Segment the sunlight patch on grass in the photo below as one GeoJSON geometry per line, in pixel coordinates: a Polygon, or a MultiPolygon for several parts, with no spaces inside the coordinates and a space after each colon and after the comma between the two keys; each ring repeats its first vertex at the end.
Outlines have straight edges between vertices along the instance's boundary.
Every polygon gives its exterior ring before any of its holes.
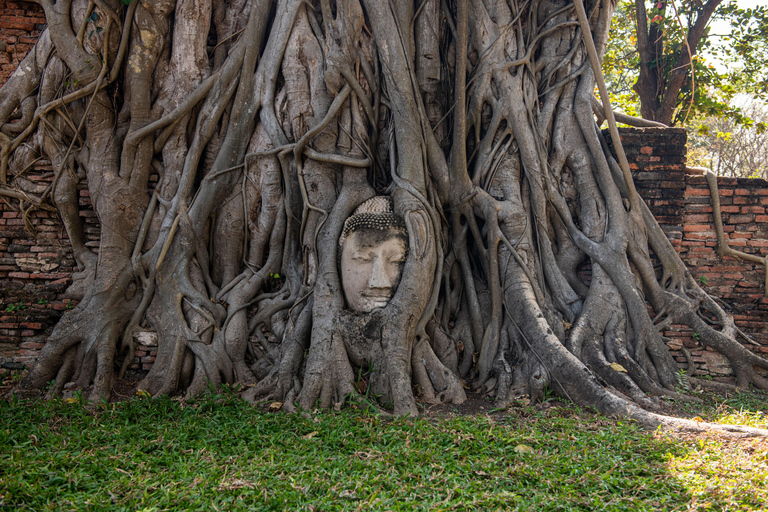
{"type": "Polygon", "coordinates": [[[691,509],[696,510],[764,510],[768,499],[768,440],[752,438],[738,441],[713,434],[706,434],[687,440],[688,450],[682,455],[670,456],[667,465],[670,472],[691,496],[691,509]]]}
{"type": "MultiPolygon", "coordinates": [[[[738,438],[714,433],[679,436],[675,439],[689,448],[677,455],[669,454],[667,465],[668,470],[686,490],[691,499],[690,506],[691,510],[756,510],[765,510],[768,499],[768,438],[738,438]]],[[[744,425],[768,430],[768,403],[763,395],[740,393],[726,398],[707,396],[708,406],[702,413],[706,420],[716,423],[744,425]]]]}

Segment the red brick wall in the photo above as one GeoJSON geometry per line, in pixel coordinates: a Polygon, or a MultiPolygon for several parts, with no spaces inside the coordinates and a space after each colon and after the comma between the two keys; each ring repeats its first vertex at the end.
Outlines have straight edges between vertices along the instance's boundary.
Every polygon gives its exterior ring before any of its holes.
{"type": "MultiPolygon", "coordinates": [[[[0,367],[15,367],[14,363],[28,363],[33,361],[62,313],[75,306],[77,302],[59,297],[71,282],[71,275],[76,268],[67,234],[57,213],[38,210],[26,214],[18,209],[18,204],[1,201],[0,209],[0,367]],[[33,235],[27,229],[32,227],[33,235]]],[[[80,187],[81,216],[85,219],[87,245],[98,247],[99,226],[91,206],[87,189],[84,182],[80,187]]],[[[53,168],[41,166],[26,177],[31,181],[42,184],[50,183],[53,177],[53,168]]]]}
{"type": "MultiPolygon", "coordinates": [[[[721,258],[717,257],[717,243],[709,189],[704,176],[689,176],[685,180],[684,211],[681,224],[682,234],[678,250],[693,275],[700,283],[704,289],[724,302],[727,310],[733,315],[736,325],[761,346],[745,343],[747,348],[768,357],[768,300],[765,295],[765,266],[729,257],[721,258]]],[[[768,206],[768,181],[760,179],[730,178],[719,177],[718,182],[724,233],[729,246],[742,252],[764,256],[768,247],[768,216],[765,211],[768,206]]],[[[722,356],[702,349],[691,331],[683,329],[668,335],[676,340],[670,345],[677,348],[682,343],[690,350],[694,360],[703,372],[721,377],[730,376],[731,372],[722,356]]]]}
{"type": "Polygon", "coordinates": [[[4,42],[6,46],[4,51],[0,46],[0,87],[5,83],[28,52],[30,48],[34,45],[45,26],[46,22],[42,9],[37,3],[28,1],[11,1],[1,0],[0,5],[0,41],[4,42]]]}
{"type": "MultiPolygon", "coordinates": [[[[765,268],[761,265],[728,257],[722,259],[717,256],[717,244],[709,189],[704,176],[685,175],[686,134],[683,128],[620,129],[637,188],[695,278],[705,290],[723,300],[725,309],[733,314],[736,325],[761,345],[745,344],[749,349],[768,357],[768,302],[765,297],[765,268]]],[[[768,244],[768,181],[755,179],[717,178],[725,236],[731,247],[752,254],[765,255],[768,244]]],[[[697,334],[682,326],[675,326],[663,334],[672,340],[668,344],[683,367],[687,361],[680,350],[681,346],[688,348],[699,373],[724,381],[731,380],[732,373],[724,357],[701,346],[697,340],[697,334]]]]}

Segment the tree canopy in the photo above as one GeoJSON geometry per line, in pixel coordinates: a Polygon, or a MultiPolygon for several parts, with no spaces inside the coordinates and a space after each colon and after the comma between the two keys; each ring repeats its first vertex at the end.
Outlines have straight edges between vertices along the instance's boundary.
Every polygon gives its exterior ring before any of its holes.
{"type": "Polygon", "coordinates": [[[764,102],[768,99],[768,76],[766,72],[766,45],[768,41],[768,7],[740,8],[736,2],[719,0],[670,2],[664,1],[649,2],[622,0],[617,4],[617,14],[612,21],[611,34],[602,66],[615,98],[627,113],[669,125],[684,124],[697,118],[714,117],[728,118],[739,124],[749,125],[753,120],[732,102],[737,94],[744,93],[764,102]]]}

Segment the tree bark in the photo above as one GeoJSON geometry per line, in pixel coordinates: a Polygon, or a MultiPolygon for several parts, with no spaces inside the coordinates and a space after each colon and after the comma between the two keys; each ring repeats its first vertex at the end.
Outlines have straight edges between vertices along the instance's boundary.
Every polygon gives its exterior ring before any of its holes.
{"type": "Polygon", "coordinates": [[[110,2],[43,2],[50,25],[38,48],[0,92],[0,114],[18,109],[21,122],[3,124],[4,194],[45,208],[51,198],[60,210],[81,266],[92,276],[79,281],[84,300],[63,317],[21,388],[42,389],[53,379],[52,394],[85,388],[93,400],[106,395],[133,358],[133,333],[149,328],[159,335],[157,360],[139,388],[153,395],[202,392],[207,386],[236,385],[246,400],[279,399],[289,411],[342,406],[345,401],[365,402],[398,415],[418,415],[420,402],[462,403],[466,387],[487,393],[502,407],[523,394],[539,400],[548,389],[608,414],[624,414],[649,424],[662,421],[637,406],[654,408],[654,395],[675,395],[677,368],[659,332],[670,324],[687,324],[734,363],[740,386],[768,387],[755,368],[768,368],[768,361],[753,356],[734,340],[733,321],[695,283],[642,201],[637,204],[594,121],[592,105],[595,80],[584,41],[604,51],[613,3],[586,2],[586,23],[566,0],[425,2],[356,0],[261,0],[215,3],[204,0],[110,2]],[[387,305],[362,314],[347,306],[339,270],[339,239],[347,219],[361,203],[376,195],[389,195],[408,232],[408,253],[396,291],[387,305]],[[74,175],[60,175],[55,193],[33,198],[21,194],[22,143],[48,154],[61,173],[81,168],[103,229],[97,255],[85,248],[73,203],[74,175]],[[45,67],[61,87],[67,70],[79,78],[72,90],[27,78],[27,66],[45,67]],[[38,88],[47,102],[30,115],[22,91],[38,88]],[[62,126],[58,134],[35,147],[35,134],[49,125],[62,126]],[[93,23],[102,28],[94,40],[71,28],[93,23]],[[581,281],[579,269],[591,264],[592,282],[581,281]],[[661,261],[663,272],[655,272],[650,251],[661,261]],[[60,110],[65,104],[75,116],[69,121],[60,110]]]}

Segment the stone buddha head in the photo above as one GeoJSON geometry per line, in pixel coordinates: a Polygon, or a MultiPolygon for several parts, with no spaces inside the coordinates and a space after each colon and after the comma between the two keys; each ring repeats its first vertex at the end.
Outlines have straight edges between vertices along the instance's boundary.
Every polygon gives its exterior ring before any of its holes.
{"type": "Polygon", "coordinates": [[[340,249],[340,271],[343,291],[349,308],[355,312],[366,313],[387,305],[397,289],[408,250],[408,236],[405,224],[402,218],[394,213],[392,199],[386,196],[378,196],[362,203],[346,221],[339,241],[340,249]]]}

